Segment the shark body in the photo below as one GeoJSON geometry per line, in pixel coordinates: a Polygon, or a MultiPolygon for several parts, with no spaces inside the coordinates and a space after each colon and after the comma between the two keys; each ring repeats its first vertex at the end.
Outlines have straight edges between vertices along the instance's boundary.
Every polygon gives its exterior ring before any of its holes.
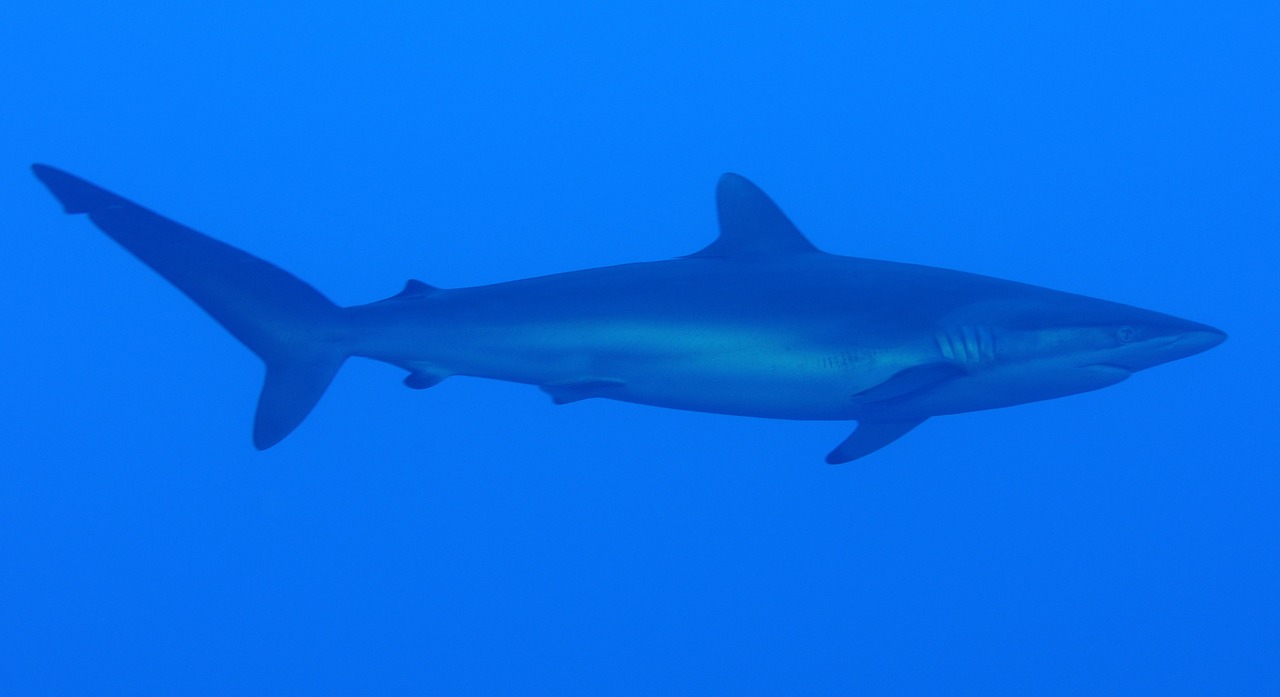
{"type": "Polygon", "coordinates": [[[1226,335],[1213,327],[1117,303],[959,271],[827,254],[815,248],[760,189],[738,174],[723,175],[716,191],[721,234],[712,244],[688,257],[583,270],[478,287],[442,289],[412,280],[394,297],[360,306],[338,307],[309,285],[267,262],[201,234],[66,172],[36,164],[33,171],[70,213],[87,213],[95,225],[180,289],[264,360],[267,371],[255,421],[254,445],[261,449],[275,445],[303,421],[347,357],[359,356],[392,363],[408,371],[407,386],[424,389],[457,374],[537,385],[558,403],[607,398],[678,409],[782,419],[858,421],[858,429],[826,457],[831,464],[854,460],[885,446],[933,416],[996,408],[1081,393],[1117,383],[1139,370],[1204,351],[1222,342],[1226,335]]]}

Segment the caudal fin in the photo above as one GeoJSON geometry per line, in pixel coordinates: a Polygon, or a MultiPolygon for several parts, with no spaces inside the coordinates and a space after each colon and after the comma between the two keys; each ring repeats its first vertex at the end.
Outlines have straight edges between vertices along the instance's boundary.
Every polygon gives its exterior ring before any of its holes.
{"type": "Polygon", "coordinates": [[[341,309],[304,282],[272,264],[159,215],[76,176],[46,165],[34,164],[32,170],[70,214],[85,213],[98,228],[182,291],[266,363],[266,376],[254,425],[254,445],[263,450],[280,441],[302,422],[325,391],[348,354],[345,345],[341,309]]]}

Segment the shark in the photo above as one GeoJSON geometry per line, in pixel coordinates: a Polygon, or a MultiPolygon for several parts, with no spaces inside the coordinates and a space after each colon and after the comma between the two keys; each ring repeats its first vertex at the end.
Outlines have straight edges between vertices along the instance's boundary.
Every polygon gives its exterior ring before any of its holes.
{"type": "Polygon", "coordinates": [[[761,189],[739,174],[722,174],[715,193],[720,234],[707,247],[678,258],[587,269],[474,287],[441,288],[413,279],[391,298],[341,308],[306,282],[262,259],[180,224],[66,171],[38,163],[31,168],[68,214],[86,214],[95,226],[194,301],[266,364],[251,437],[258,450],[273,447],[303,422],[348,357],[388,362],[406,371],[405,386],[426,389],[452,376],[474,376],[537,386],[559,405],[597,397],[682,410],[778,419],[857,421],[853,433],[825,457],[832,465],[862,458],[895,441],[932,417],[999,408],[1089,392],[1121,382],[1136,372],[1205,351],[1223,342],[1227,334],[1214,327],[1138,307],[962,271],[830,254],[815,247],[761,189]]]}

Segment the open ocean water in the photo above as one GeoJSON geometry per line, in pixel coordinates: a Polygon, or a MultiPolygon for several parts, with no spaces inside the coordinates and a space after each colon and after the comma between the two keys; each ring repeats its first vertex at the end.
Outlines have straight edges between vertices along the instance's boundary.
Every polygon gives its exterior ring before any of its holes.
{"type": "Polygon", "coordinates": [[[1280,6],[1273,2],[1073,3],[187,3],[10,2],[0,9],[0,321],[5,385],[0,398],[0,693],[8,695],[915,695],[1280,695],[1280,468],[1277,340],[1280,335],[1280,6]],[[1223,346],[1093,393],[1020,407],[935,419],[881,452],[845,466],[821,462],[852,424],[772,421],[664,410],[598,399],[557,408],[531,387],[457,377],[423,393],[404,389],[394,367],[351,360],[308,421],[278,447],[257,453],[248,438],[262,370],[257,359],[172,288],[79,218],[67,218],[27,168],[33,161],[57,165],[288,269],[344,305],[391,296],[411,277],[448,288],[693,253],[716,235],[713,187],[721,171],[738,171],[764,187],[817,246],[835,253],[950,267],[1123,302],[1209,323],[1232,335],[1223,346]]]}

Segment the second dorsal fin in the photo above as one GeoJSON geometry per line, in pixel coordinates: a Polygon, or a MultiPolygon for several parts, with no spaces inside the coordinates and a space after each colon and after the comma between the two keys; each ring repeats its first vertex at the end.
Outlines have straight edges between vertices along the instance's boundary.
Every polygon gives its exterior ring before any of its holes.
{"type": "Polygon", "coordinates": [[[406,284],[402,291],[391,297],[400,299],[417,297],[427,295],[434,293],[437,289],[430,285],[415,279],[410,279],[406,284]]]}

